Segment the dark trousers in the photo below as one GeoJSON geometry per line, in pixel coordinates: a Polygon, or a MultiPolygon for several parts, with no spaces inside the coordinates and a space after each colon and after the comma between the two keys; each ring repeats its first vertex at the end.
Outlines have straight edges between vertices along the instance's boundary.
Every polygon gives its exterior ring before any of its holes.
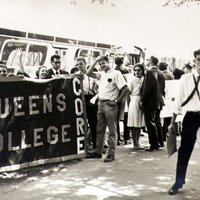
{"type": "MultiPolygon", "coordinates": [[[[124,136],[123,134],[124,139],[124,141],[126,141],[130,139],[130,132],[128,127],[127,126],[128,113],[126,111],[124,114],[123,126],[124,130],[123,129],[124,136]]],[[[123,139],[121,138],[120,131],[120,123],[118,120],[117,124],[117,128],[118,142],[122,141],[123,139]]]]}
{"type": "Polygon", "coordinates": [[[160,110],[156,109],[158,110],[148,109],[150,110],[144,109],[144,113],[145,121],[148,133],[150,147],[153,148],[157,148],[164,145],[163,143],[163,139],[162,128],[160,120],[160,110]]]}
{"type": "Polygon", "coordinates": [[[162,129],[163,127],[163,141],[166,141],[166,136],[168,131],[168,127],[169,127],[171,121],[171,117],[167,117],[165,118],[164,119],[164,123],[162,129]]]}
{"type": "Polygon", "coordinates": [[[96,147],[96,137],[97,121],[97,113],[98,107],[97,103],[95,104],[90,103],[90,101],[93,96],[89,95],[85,95],[86,110],[87,114],[87,118],[89,125],[91,133],[92,141],[93,145],[93,149],[97,148],[96,147]]]}
{"type": "Polygon", "coordinates": [[[124,139],[125,141],[130,139],[130,130],[127,125],[128,116],[128,112],[125,112],[124,115],[124,122],[123,120],[124,126],[124,139]]]}
{"type": "Polygon", "coordinates": [[[200,112],[187,112],[183,120],[182,126],[181,141],[180,147],[178,151],[178,157],[176,173],[176,184],[179,184],[177,185],[182,186],[185,182],[186,173],[189,160],[193,150],[196,139],[197,132],[200,126],[200,112]]]}

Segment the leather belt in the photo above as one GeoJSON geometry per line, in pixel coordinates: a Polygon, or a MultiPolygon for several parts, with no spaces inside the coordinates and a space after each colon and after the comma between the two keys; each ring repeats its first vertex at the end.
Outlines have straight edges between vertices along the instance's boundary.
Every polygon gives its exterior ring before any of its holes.
{"type": "Polygon", "coordinates": [[[109,101],[113,101],[109,99],[99,99],[99,101],[104,102],[109,101]]]}

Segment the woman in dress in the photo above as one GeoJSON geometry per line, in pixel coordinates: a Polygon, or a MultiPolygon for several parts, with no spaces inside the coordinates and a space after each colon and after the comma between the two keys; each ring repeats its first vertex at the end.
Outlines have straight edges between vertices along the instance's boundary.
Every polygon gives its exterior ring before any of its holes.
{"type": "Polygon", "coordinates": [[[144,75],[144,65],[139,63],[133,67],[134,75],[130,81],[129,83],[130,95],[130,101],[128,111],[128,118],[127,125],[130,129],[132,134],[133,142],[134,149],[142,149],[141,145],[140,147],[139,139],[141,131],[141,128],[144,127],[144,119],[143,112],[139,105],[139,104],[141,97],[140,89],[141,89],[143,79],[144,75]]]}

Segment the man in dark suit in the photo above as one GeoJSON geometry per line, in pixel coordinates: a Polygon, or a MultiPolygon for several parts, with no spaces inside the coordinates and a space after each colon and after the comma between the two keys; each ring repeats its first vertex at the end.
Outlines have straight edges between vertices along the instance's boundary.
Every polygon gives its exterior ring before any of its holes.
{"type": "Polygon", "coordinates": [[[164,146],[162,133],[162,129],[160,121],[160,112],[164,104],[163,97],[165,94],[165,80],[161,72],[159,71],[157,66],[158,62],[158,58],[151,56],[149,60],[149,64],[150,68],[147,72],[144,78],[143,84],[141,90],[141,104],[140,104],[144,111],[144,113],[145,121],[148,133],[150,147],[145,150],[148,151],[153,151],[159,149],[159,148],[164,146]]]}
{"type": "Polygon", "coordinates": [[[61,64],[61,59],[60,55],[54,54],[56,55],[51,56],[51,60],[52,68],[48,69],[48,78],[52,78],[56,76],[60,76],[62,74],[67,74],[65,75],[69,74],[68,72],[61,69],[60,70],[61,64]]]}

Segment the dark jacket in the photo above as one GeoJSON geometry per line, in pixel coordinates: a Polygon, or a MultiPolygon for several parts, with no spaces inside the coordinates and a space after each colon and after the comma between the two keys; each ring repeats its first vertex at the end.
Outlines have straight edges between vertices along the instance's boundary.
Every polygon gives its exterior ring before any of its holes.
{"type": "Polygon", "coordinates": [[[162,109],[163,105],[164,105],[164,101],[163,97],[165,96],[165,81],[164,77],[157,67],[152,67],[146,74],[144,78],[141,90],[141,99],[143,106],[144,109],[162,109]]]}
{"type": "MultiPolygon", "coordinates": [[[[48,69],[48,74],[47,78],[53,78],[55,76],[54,72],[52,68],[48,69]]],[[[68,72],[61,69],[59,69],[59,73],[62,74],[67,74],[65,75],[70,74],[68,72]]]]}

